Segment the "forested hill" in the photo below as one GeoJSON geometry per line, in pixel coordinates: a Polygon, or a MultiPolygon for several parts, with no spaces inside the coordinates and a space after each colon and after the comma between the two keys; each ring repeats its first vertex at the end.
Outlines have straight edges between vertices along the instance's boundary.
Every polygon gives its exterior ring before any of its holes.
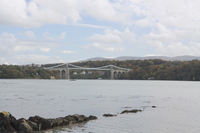
{"type": "Polygon", "coordinates": [[[121,67],[132,69],[128,74],[123,76],[122,78],[127,79],[141,80],[145,80],[151,77],[153,77],[158,80],[195,80],[199,81],[200,79],[200,62],[199,60],[187,61],[166,61],[159,59],[151,59],[147,60],[137,60],[117,61],[90,61],[78,63],[74,63],[79,66],[92,67],[96,67],[103,66],[111,64],[121,67]]]}
{"type": "MultiPolygon", "coordinates": [[[[121,79],[147,80],[148,78],[153,77],[157,80],[186,80],[191,81],[193,80],[200,81],[200,61],[198,60],[186,61],[166,61],[159,59],[151,59],[147,60],[137,60],[117,61],[113,61],[109,60],[103,61],[89,61],[73,63],[74,64],[79,66],[90,67],[98,67],[107,65],[112,64],[121,67],[132,69],[129,73],[122,76],[121,79]]],[[[58,79],[59,78],[59,72],[57,71],[45,70],[44,67],[56,65],[54,64],[46,64],[39,67],[34,66],[36,65],[15,66],[17,65],[0,65],[0,78],[30,78],[49,79],[51,75],[58,79]]],[[[84,74],[86,75],[78,75],[80,74],[74,75],[73,72],[75,71],[70,70],[70,74],[71,78],[78,78],[76,79],[84,78],[95,79],[101,77],[107,79],[110,77],[109,72],[106,72],[103,74],[99,72],[95,71],[90,75],[84,74]]]]}

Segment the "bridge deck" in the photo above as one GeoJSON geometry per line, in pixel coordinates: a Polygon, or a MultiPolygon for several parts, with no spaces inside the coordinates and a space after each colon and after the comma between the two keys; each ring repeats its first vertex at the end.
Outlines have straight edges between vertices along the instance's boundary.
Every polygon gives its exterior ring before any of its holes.
{"type": "Polygon", "coordinates": [[[108,65],[100,67],[92,68],[82,67],[74,65],[69,63],[64,63],[66,64],[61,64],[56,66],[44,68],[46,69],[55,70],[67,69],[71,70],[69,69],[74,70],[98,70],[107,71],[116,70],[117,72],[117,70],[121,71],[119,70],[124,71],[130,71],[131,69],[124,68],[113,65],[108,65]],[[66,67],[61,67],[64,66],[66,67]],[[70,66],[72,67],[69,67],[70,66]]]}

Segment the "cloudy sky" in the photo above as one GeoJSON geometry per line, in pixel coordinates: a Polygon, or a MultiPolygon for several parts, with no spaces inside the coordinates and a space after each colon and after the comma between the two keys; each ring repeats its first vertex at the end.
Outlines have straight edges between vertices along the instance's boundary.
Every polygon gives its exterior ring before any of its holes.
{"type": "Polygon", "coordinates": [[[0,64],[27,64],[31,63],[40,64],[60,62],[70,62],[95,57],[107,57],[130,56],[146,56],[155,55],[174,56],[185,55],[200,56],[200,0],[0,0],[0,64]]]}

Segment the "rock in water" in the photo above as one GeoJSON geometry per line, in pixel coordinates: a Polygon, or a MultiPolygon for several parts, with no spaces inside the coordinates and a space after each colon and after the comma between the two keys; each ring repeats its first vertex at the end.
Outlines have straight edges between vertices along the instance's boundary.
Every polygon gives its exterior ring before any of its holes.
{"type": "Polygon", "coordinates": [[[107,117],[113,117],[118,115],[115,114],[105,114],[102,116],[107,117]]]}
{"type": "Polygon", "coordinates": [[[94,120],[99,119],[95,116],[91,115],[88,117],[88,120],[94,120]]]}
{"type": "Polygon", "coordinates": [[[128,113],[133,113],[142,112],[142,110],[140,109],[134,109],[132,110],[125,110],[121,112],[121,114],[128,113]]]}

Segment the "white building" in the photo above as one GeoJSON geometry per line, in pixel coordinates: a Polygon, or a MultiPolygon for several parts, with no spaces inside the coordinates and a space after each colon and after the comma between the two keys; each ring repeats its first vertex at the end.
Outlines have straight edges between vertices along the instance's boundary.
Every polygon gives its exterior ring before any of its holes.
{"type": "Polygon", "coordinates": [[[82,71],[81,74],[86,74],[86,72],[84,71],[82,71]]]}
{"type": "Polygon", "coordinates": [[[77,72],[73,72],[74,75],[77,75],[77,72]]]}

